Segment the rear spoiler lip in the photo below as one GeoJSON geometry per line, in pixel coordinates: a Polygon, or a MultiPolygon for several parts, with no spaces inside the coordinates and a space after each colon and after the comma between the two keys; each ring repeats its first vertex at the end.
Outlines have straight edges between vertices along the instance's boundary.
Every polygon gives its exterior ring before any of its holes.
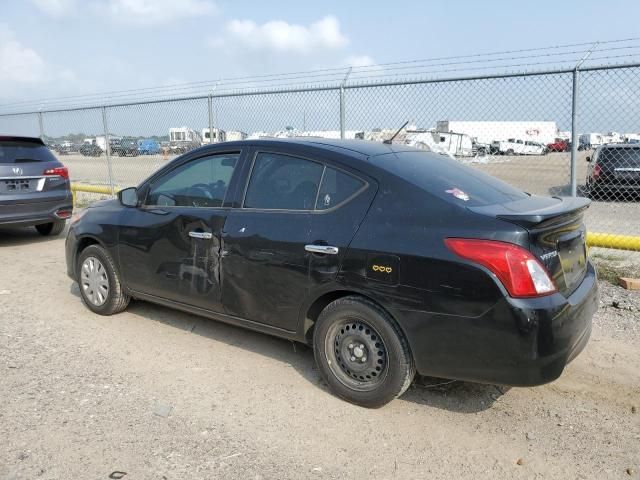
{"type": "Polygon", "coordinates": [[[10,141],[27,142],[45,146],[44,142],[41,138],[37,137],[18,136],[10,135],[4,135],[0,134],[0,141],[10,141]]]}
{"type": "Polygon", "coordinates": [[[532,227],[553,218],[577,213],[585,210],[591,205],[591,200],[583,197],[551,197],[561,201],[551,204],[543,205],[539,208],[534,208],[517,212],[517,205],[525,203],[530,203],[532,199],[536,203],[548,203],[549,197],[536,197],[534,196],[527,199],[503,204],[474,207],[466,207],[472,212],[516,223],[527,228],[532,227]]]}

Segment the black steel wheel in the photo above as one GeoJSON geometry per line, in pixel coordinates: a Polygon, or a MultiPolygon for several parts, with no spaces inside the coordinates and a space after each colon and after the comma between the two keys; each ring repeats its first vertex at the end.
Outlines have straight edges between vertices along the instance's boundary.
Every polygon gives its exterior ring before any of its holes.
{"type": "Polygon", "coordinates": [[[352,318],[347,317],[332,324],[325,338],[325,351],[329,361],[329,367],[338,380],[348,387],[358,391],[368,391],[373,389],[384,380],[387,372],[388,358],[386,348],[379,333],[369,324],[356,317],[352,318]]]}
{"type": "Polygon", "coordinates": [[[415,375],[415,367],[408,343],[395,321],[388,313],[375,303],[365,298],[357,296],[347,296],[330,303],[322,312],[315,325],[313,338],[314,354],[321,373],[325,381],[338,396],[355,404],[371,408],[381,407],[403,393],[409,386],[415,375]]]}

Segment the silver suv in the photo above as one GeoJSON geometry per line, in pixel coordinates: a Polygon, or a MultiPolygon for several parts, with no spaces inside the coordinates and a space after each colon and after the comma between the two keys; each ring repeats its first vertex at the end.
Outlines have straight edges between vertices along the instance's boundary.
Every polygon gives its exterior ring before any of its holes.
{"type": "Polygon", "coordinates": [[[57,235],[64,229],[66,219],[71,216],[73,205],[68,171],[66,167],[57,160],[41,139],[29,137],[9,136],[0,136],[0,226],[23,227],[34,226],[41,235],[57,235]]]}

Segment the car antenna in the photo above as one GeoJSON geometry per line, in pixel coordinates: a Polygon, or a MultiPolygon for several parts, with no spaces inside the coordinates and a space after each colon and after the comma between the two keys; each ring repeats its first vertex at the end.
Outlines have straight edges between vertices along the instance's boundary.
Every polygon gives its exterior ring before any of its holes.
{"type": "Polygon", "coordinates": [[[406,121],[394,134],[392,137],[383,141],[384,144],[392,144],[392,143],[395,138],[406,126],[409,122],[410,121],[406,121]]]}

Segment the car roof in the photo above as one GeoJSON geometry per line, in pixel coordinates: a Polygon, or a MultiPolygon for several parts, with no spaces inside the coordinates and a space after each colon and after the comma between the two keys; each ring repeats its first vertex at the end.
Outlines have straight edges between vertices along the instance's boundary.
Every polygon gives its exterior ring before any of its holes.
{"type": "Polygon", "coordinates": [[[274,147],[275,146],[292,145],[303,146],[332,151],[349,155],[350,153],[354,153],[369,157],[405,151],[422,151],[406,145],[398,144],[387,144],[379,142],[364,140],[346,140],[306,137],[295,137],[297,138],[276,139],[262,139],[225,142],[225,145],[232,146],[241,146],[245,145],[274,147]]]}
{"type": "Polygon", "coordinates": [[[638,143],[608,143],[610,144],[605,144],[601,145],[602,150],[603,149],[608,148],[629,148],[633,149],[633,148],[637,149],[640,148],[640,144],[638,143]]]}

